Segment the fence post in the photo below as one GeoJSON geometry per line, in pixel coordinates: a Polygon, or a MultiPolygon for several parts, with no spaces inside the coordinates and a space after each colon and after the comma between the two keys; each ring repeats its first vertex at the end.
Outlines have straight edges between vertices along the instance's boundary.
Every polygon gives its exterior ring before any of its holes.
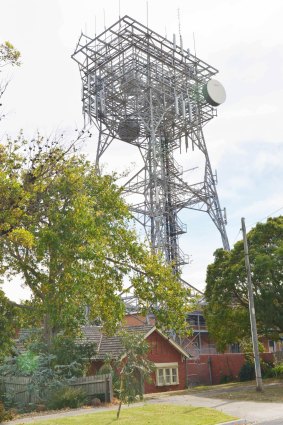
{"type": "Polygon", "coordinates": [[[104,375],[104,380],[105,396],[105,402],[108,402],[108,384],[107,375],[104,375]]]}
{"type": "Polygon", "coordinates": [[[110,373],[108,376],[109,395],[109,402],[112,403],[113,399],[113,387],[112,376],[110,373]]]}
{"type": "Polygon", "coordinates": [[[209,376],[210,384],[211,385],[213,384],[212,377],[212,360],[210,356],[208,358],[207,364],[208,363],[209,376]]]}

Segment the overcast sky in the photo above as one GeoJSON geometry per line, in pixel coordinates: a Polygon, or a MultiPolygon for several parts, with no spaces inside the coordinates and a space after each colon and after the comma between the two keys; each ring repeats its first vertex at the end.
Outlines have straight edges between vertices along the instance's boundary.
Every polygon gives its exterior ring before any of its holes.
{"type": "MultiPolygon", "coordinates": [[[[205,137],[213,169],[217,169],[220,203],[227,208],[228,222],[227,230],[231,246],[242,236],[239,231],[241,217],[245,217],[248,230],[257,222],[263,220],[270,215],[276,216],[283,213],[282,181],[283,177],[282,165],[283,157],[282,146],[283,132],[281,103],[283,98],[283,31],[282,26],[283,0],[222,0],[174,1],[148,0],[149,27],[170,39],[179,32],[178,7],[180,11],[180,24],[185,48],[193,49],[193,32],[195,36],[197,56],[219,70],[218,78],[226,88],[227,100],[218,110],[218,116],[205,127],[205,137]]],[[[44,136],[64,129],[67,134],[83,125],[81,110],[81,83],[77,65],[70,57],[74,50],[81,31],[92,37],[98,33],[118,20],[119,14],[119,0],[104,0],[104,3],[93,0],[10,0],[1,2],[0,29],[0,41],[9,40],[22,52],[22,66],[9,71],[10,86],[3,100],[7,117],[1,122],[0,133],[1,138],[7,133],[14,136],[22,129],[27,136],[33,136],[38,129],[44,136]]],[[[222,245],[220,236],[207,214],[188,211],[181,215],[188,227],[188,233],[181,238],[182,249],[191,256],[191,264],[184,268],[183,278],[199,288],[204,289],[206,268],[213,259],[213,251],[222,245]]],[[[129,163],[136,160],[135,153],[124,142],[117,142],[108,152],[104,159],[108,170],[122,170],[129,163]]],[[[144,24],[147,20],[146,1],[132,1],[120,0],[120,15],[128,15],[144,24]]],[[[26,291],[12,284],[5,284],[6,293],[15,300],[26,297],[26,291]]],[[[94,156],[95,143],[94,138],[85,149],[90,158],[94,156]]],[[[183,165],[190,164],[189,155],[181,157],[183,165]]]]}

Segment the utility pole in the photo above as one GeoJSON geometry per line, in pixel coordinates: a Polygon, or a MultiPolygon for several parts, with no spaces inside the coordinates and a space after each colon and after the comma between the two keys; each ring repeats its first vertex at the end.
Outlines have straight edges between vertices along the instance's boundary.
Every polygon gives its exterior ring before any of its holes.
{"type": "Polygon", "coordinates": [[[247,272],[248,290],[249,309],[250,317],[251,330],[253,349],[254,358],[255,364],[256,386],[256,391],[263,391],[263,386],[261,373],[259,352],[257,330],[255,312],[254,301],[253,288],[251,276],[251,272],[249,258],[248,246],[246,232],[245,222],[245,218],[242,218],[241,221],[243,237],[245,257],[245,263],[247,272]]]}

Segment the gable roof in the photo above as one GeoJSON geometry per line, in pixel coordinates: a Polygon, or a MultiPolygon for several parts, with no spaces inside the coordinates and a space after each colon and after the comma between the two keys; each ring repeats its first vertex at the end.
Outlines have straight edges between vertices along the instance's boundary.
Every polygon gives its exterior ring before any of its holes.
{"type": "MultiPolygon", "coordinates": [[[[81,327],[82,335],[77,339],[78,343],[88,342],[95,343],[97,347],[97,353],[93,359],[96,360],[104,360],[108,356],[114,359],[123,356],[124,352],[120,336],[118,335],[108,336],[102,332],[102,327],[93,325],[89,325],[81,327]]],[[[149,325],[143,325],[139,326],[128,326],[123,329],[130,333],[138,333],[142,335],[145,340],[155,331],[165,339],[180,353],[187,358],[191,357],[180,345],[166,335],[155,326],[149,325]]],[[[33,333],[40,330],[28,329],[24,329],[19,332],[18,338],[15,342],[17,347],[21,351],[25,351],[23,341],[33,333]]]]}
{"type": "MultiPolygon", "coordinates": [[[[116,358],[120,357],[123,353],[123,347],[121,341],[120,335],[108,336],[102,333],[102,327],[92,325],[82,327],[82,337],[78,340],[81,342],[95,342],[97,346],[97,353],[94,359],[104,359],[107,355],[112,358],[116,358]]],[[[132,332],[139,333],[145,336],[152,328],[152,326],[137,326],[133,327],[126,327],[127,332],[132,332]]]]}
{"type": "MultiPolygon", "coordinates": [[[[85,342],[95,342],[97,345],[97,353],[93,359],[99,360],[103,360],[107,355],[113,358],[117,358],[123,355],[124,350],[122,345],[120,335],[108,336],[102,333],[102,328],[98,326],[86,326],[82,327],[82,331],[83,335],[80,341],[85,342]]],[[[138,333],[142,334],[145,339],[155,331],[161,335],[165,339],[180,353],[187,358],[190,357],[188,353],[183,350],[183,348],[172,339],[168,337],[158,329],[157,330],[156,326],[147,325],[140,326],[126,327],[127,332],[138,333]]]]}

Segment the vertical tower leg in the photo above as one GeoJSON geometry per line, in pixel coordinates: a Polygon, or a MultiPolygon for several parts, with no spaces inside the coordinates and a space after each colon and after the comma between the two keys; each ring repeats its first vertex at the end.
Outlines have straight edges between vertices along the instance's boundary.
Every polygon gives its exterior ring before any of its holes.
{"type": "Polygon", "coordinates": [[[219,231],[222,239],[223,247],[226,250],[230,250],[229,242],[225,226],[226,224],[225,209],[223,213],[221,209],[216,187],[216,179],[213,173],[202,129],[201,127],[189,134],[193,145],[199,149],[203,153],[205,161],[204,178],[204,182],[192,186],[186,185],[185,190],[189,196],[185,202],[184,206],[188,208],[207,212],[219,231]]]}

